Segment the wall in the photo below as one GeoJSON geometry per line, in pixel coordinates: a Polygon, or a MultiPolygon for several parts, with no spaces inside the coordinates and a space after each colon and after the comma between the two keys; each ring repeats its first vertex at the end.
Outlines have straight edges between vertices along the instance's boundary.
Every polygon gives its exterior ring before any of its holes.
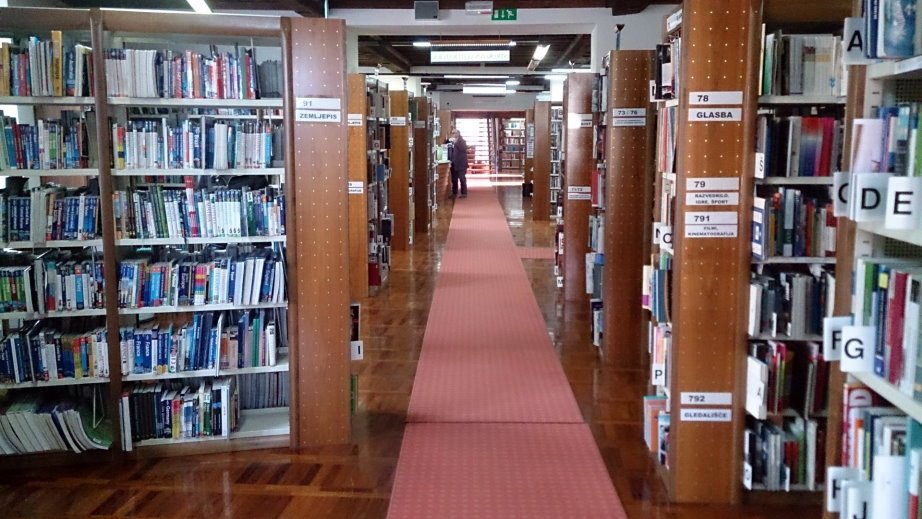
{"type": "Polygon", "coordinates": [[[433,95],[434,101],[438,104],[439,109],[456,110],[514,110],[519,111],[534,108],[536,93],[520,93],[497,97],[477,97],[457,92],[438,92],[433,95]]]}

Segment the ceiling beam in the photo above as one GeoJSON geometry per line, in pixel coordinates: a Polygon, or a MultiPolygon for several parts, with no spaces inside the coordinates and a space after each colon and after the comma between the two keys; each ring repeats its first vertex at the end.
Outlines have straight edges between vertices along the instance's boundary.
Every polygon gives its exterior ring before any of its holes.
{"type": "Polygon", "coordinates": [[[574,37],[557,60],[555,64],[552,68],[564,67],[569,66],[569,62],[575,51],[584,37],[584,34],[576,34],[574,37]]]}
{"type": "Polygon", "coordinates": [[[401,72],[409,72],[412,66],[411,61],[387,42],[376,36],[371,37],[373,43],[367,44],[367,48],[373,51],[381,57],[386,59],[399,68],[401,72]]]}

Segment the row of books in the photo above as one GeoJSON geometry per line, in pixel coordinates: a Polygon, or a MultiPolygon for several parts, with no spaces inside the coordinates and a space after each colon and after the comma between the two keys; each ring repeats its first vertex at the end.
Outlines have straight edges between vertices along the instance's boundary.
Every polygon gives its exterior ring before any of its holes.
{"type": "Polygon", "coordinates": [[[25,124],[18,124],[16,118],[6,116],[0,110],[0,170],[16,170],[83,168],[90,168],[91,144],[86,122],[82,114],[62,110],[60,119],[52,120],[39,119],[35,125],[25,124]]]}
{"type": "Polygon", "coordinates": [[[829,502],[831,511],[857,516],[915,519],[919,514],[920,476],[922,472],[922,427],[899,410],[884,403],[868,388],[856,382],[849,382],[844,385],[842,445],[842,466],[830,467],[829,478],[839,491],[829,502]]]}
{"type": "Polygon", "coordinates": [[[917,373],[917,357],[919,350],[919,326],[922,309],[922,264],[917,260],[908,260],[889,258],[871,258],[864,257],[856,259],[853,299],[853,313],[855,326],[872,326],[876,329],[874,345],[874,373],[898,387],[905,394],[922,399],[922,388],[918,387],[920,373],[917,373]]]}
{"type": "Polygon", "coordinates": [[[196,381],[170,382],[136,385],[124,391],[120,403],[123,433],[123,449],[131,451],[134,442],[157,438],[172,439],[183,439],[218,436],[227,436],[238,429],[239,421],[238,388],[234,376],[196,381]]]}
{"type": "Polygon", "coordinates": [[[602,290],[604,259],[604,254],[595,252],[590,252],[585,254],[585,289],[587,294],[594,298],[602,300],[602,290]]]}
{"type": "Polygon", "coordinates": [[[68,189],[58,186],[49,185],[23,192],[8,190],[0,191],[0,241],[26,241],[41,242],[47,240],[86,240],[100,237],[100,210],[99,197],[90,193],[85,189],[68,189]]]}
{"type": "Polygon", "coordinates": [[[834,117],[802,116],[797,115],[781,117],[771,113],[762,113],[757,118],[756,152],[765,154],[764,168],[756,171],[757,178],[774,177],[804,177],[829,176],[840,169],[843,144],[843,128],[840,120],[834,117]]]}
{"type": "Polygon", "coordinates": [[[643,307],[650,310],[653,318],[660,323],[666,323],[670,321],[672,272],[672,257],[668,254],[660,254],[656,265],[644,266],[642,286],[643,307]]]}
{"type": "Polygon", "coordinates": [[[765,421],[748,419],[747,427],[744,433],[744,463],[746,467],[745,473],[752,475],[746,482],[749,489],[759,486],[769,491],[790,491],[795,486],[812,491],[825,482],[825,420],[806,419],[799,417],[786,417],[781,425],[765,421]]]}
{"type": "Polygon", "coordinates": [[[197,306],[207,304],[222,304],[253,305],[261,303],[281,303],[285,301],[285,267],[282,254],[267,248],[259,248],[247,253],[231,251],[207,261],[200,257],[186,255],[166,261],[157,261],[150,258],[127,260],[120,263],[119,308],[147,308],[165,306],[197,306]]]}
{"type": "Polygon", "coordinates": [[[245,374],[237,376],[238,384],[241,389],[240,404],[241,409],[254,409],[283,408],[289,406],[290,379],[288,371],[253,374],[245,374]]]}
{"type": "Polygon", "coordinates": [[[590,334],[593,346],[601,347],[604,333],[604,303],[602,297],[592,297],[589,302],[590,310],[590,334]]]}
{"type": "Polygon", "coordinates": [[[919,103],[908,103],[895,106],[885,106],[878,108],[878,118],[856,119],[854,123],[852,150],[852,171],[860,173],[877,172],[886,172],[906,176],[922,176],[922,160],[919,159],[922,148],[919,137],[920,108],[919,103]]]}
{"type": "Polygon", "coordinates": [[[666,465],[666,441],[668,436],[669,424],[669,419],[668,398],[660,395],[646,395],[643,397],[644,433],[644,440],[649,450],[661,464],[666,465]]]}
{"type": "Polygon", "coordinates": [[[183,323],[165,323],[153,322],[134,327],[124,327],[120,329],[121,362],[123,375],[134,374],[150,374],[159,375],[179,373],[189,371],[275,366],[278,360],[278,350],[286,343],[280,335],[285,329],[284,323],[278,321],[286,316],[274,309],[266,310],[197,313],[192,315],[190,321],[183,323]]]}
{"type": "Polygon", "coordinates": [[[267,121],[201,121],[186,119],[172,124],[164,117],[159,120],[134,120],[125,125],[112,124],[112,139],[114,167],[118,169],[196,169],[202,167],[219,170],[233,169],[258,169],[272,167],[275,147],[274,139],[281,138],[281,126],[267,121]]]}
{"type": "Polygon", "coordinates": [[[669,387],[669,358],[672,341],[672,333],[670,324],[649,322],[648,345],[648,352],[650,356],[650,385],[664,387],[669,387]]]}
{"type": "Polygon", "coordinates": [[[99,328],[83,333],[72,333],[62,332],[46,326],[41,320],[27,327],[9,332],[0,342],[0,383],[13,384],[64,379],[78,379],[96,377],[109,377],[107,336],[105,328],[99,328]]]}
{"type": "Polygon", "coordinates": [[[180,98],[213,99],[260,99],[259,68],[256,61],[255,50],[235,46],[234,52],[218,52],[216,47],[212,46],[209,55],[189,50],[185,51],[134,49],[106,49],[105,65],[108,95],[115,97],[180,98]]]}
{"type": "Polygon", "coordinates": [[[764,35],[762,43],[760,95],[795,95],[840,96],[844,95],[845,82],[843,76],[845,72],[842,60],[843,55],[841,37],[824,34],[783,34],[780,30],[764,35]]]}
{"type": "Polygon", "coordinates": [[[774,415],[795,413],[803,417],[808,418],[822,414],[825,408],[828,383],[828,364],[824,361],[820,344],[813,342],[802,344],[772,341],[750,343],[747,361],[747,389],[745,406],[748,413],[758,419],[764,419],[770,414],[774,415]]]}
{"type": "Polygon", "coordinates": [[[656,139],[657,147],[656,155],[657,165],[657,173],[668,172],[676,172],[676,131],[678,112],[678,106],[668,106],[660,108],[657,123],[657,135],[656,139]]]}
{"type": "Polygon", "coordinates": [[[755,196],[753,202],[752,237],[752,257],[759,260],[777,256],[790,257],[834,257],[836,250],[837,220],[834,215],[833,204],[826,199],[806,196],[802,190],[780,187],[769,197],[755,196]]]}
{"type": "Polygon", "coordinates": [[[922,27],[919,27],[918,14],[919,2],[915,0],[862,0],[862,11],[864,18],[864,35],[866,40],[863,46],[867,58],[887,58],[891,59],[908,58],[922,53],[922,27]]]}
{"type": "Polygon", "coordinates": [[[679,95],[682,77],[680,70],[682,49],[682,37],[677,37],[669,43],[656,45],[654,75],[653,95],[655,99],[660,100],[677,99],[679,95]]]}
{"type": "Polygon", "coordinates": [[[98,420],[91,405],[82,398],[75,396],[21,391],[7,394],[0,404],[0,454],[11,455],[63,451],[72,451],[78,453],[91,450],[106,450],[110,448],[112,434],[110,422],[98,420]]]}
{"type": "Polygon", "coordinates": [[[260,189],[219,187],[194,189],[192,177],[185,177],[186,189],[169,189],[157,185],[114,192],[115,227],[118,238],[146,239],[151,238],[179,238],[200,237],[211,238],[281,236],[285,235],[285,196],[281,187],[268,186],[260,189]]]}
{"type": "Polygon", "coordinates": [[[780,339],[788,337],[796,339],[822,334],[824,318],[832,315],[834,299],[835,278],[830,272],[814,270],[808,273],[787,271],[764,272],[760,274],[753,274],[750,285],[748,332],[750,336],[768,335],[780,339]]]}
{"type": "Polygon", "coordinates": [[[93,96],[93,65],[92,48],[78,43],[64,47],[61,31],[51,31],[51,38],[43,40],[35,36],[23,40],[17,44],[0,43],[0,96],[93,96]]]}

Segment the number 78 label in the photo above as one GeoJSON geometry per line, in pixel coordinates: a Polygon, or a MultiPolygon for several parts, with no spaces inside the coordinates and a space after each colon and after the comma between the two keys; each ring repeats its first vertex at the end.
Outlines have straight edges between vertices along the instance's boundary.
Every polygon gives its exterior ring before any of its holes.
{"type": "Polygon", "coordinates": [[[689,105],[741,105],[743,98],[742,91],[702,91],[698,92],[689,92],[689,105]]]}

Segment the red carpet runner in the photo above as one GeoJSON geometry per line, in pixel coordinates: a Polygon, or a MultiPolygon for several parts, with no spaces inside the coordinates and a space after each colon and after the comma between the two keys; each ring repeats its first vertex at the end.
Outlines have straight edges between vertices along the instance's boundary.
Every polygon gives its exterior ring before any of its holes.
{"type": "Polygon", "coordinates": [[[471,181],[470,197],[455,203],[417,371],[388,515],[389,519],[454,518],[626,518],[589,429],[585,425],[553,347],[500,206],[491,187],[482,187],[471,181]]]}

